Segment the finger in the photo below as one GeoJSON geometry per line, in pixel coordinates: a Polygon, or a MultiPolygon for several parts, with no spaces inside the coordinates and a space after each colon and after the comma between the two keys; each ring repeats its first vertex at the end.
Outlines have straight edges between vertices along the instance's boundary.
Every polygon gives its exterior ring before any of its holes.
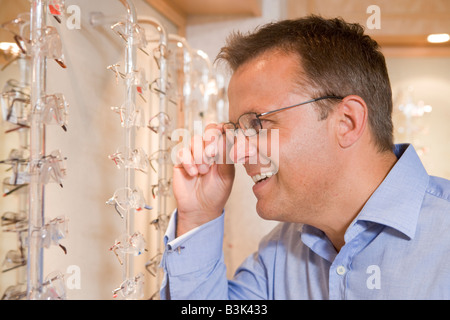
{"type": "Polygon", "coordinates": [[[221,138],[223,134],[223,124],[209,124],[205,129],[204,138],[203,136],[205,151],[205,156],[204,160],[207,164],[211,164],[217,160],[216,157],[219,151],[219,143],[221,138]]]}
{"type": "Polygon", "coordinates": [[[186,147],[179,149],[176,155],[177,156],[177,160],[176,165],[173,166],[176,168],[183,168],[186,172],[187,174],[191,176],[195,176],[198,174],[198,170],[191,153],[190,149],[186,147]]]}

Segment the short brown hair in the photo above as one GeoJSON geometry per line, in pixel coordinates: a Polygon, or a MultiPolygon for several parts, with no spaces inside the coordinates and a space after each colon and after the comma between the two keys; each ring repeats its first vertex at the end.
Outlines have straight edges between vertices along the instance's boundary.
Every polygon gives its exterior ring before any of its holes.
{"type": "MultiPolygon", "coordinates": [[[[300,81],[305,81],[311,93],[318,96],[327,95],[339,96],[356,95],[360,96],[367,103],[369,124],[376,144],[380,151],[392,150],[393,144],[392,101],[392,93],[385,60],[376,41],[364,34],[364,28],[359,24],[345,22],[342,18],[327,19],[314,15],[294,20],[285,20],[264,25],[253,32],[245,35],[239,32],[234,32],[228,37],[226,46],[221,49],[216,60],[226,60],[233,71],[237,70],[242,64],[271,50],[277,50],[288,53],[296,53],[299,57],[299,62],[305,73],[300,81]]],[[[332,108],[328,102],[317,103],[320,111],[321,118],[325,119],[332,108]]]]}

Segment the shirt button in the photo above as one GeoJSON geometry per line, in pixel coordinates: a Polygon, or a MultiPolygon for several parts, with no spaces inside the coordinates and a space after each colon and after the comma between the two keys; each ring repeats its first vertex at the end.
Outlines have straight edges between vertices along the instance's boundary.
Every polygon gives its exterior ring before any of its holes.
{"type": "Polygon", "coordinates": [[[337,274],[340,275],[344,275],[346,271],[345,267],[343,266],[338,266],[336,270],[337,274]]]}

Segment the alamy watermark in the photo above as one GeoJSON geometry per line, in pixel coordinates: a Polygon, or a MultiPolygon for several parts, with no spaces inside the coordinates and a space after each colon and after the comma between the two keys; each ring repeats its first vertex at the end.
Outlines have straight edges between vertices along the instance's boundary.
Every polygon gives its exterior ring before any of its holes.
{"type": "Polygon", "coordinates": [[[366,19],[366,24],[367,28],[371,30],[376,29],[378,30],[381,29],[381,10],[379,6],[377,5],[371,5],[367,7],[366,13],[371,15],[366,19]]]}
{"type": "MultiPolygon", "coordinates": [[[[279,133],[278,129],[261,129],[256,135],[246,138],[240,129],[222,131],[216,128],[208,129],[204,131],[202,135],[192,135],[189,130],[182,128],[178,128],[171,133],[171,141],[180,141],[171,149],[171,160],[174,165],[187,164],[194,164],[199,165],[203,163],[230,164],[258,164],[264,166],[279,163],[279,133]]],[[[194,123],[194,126],[201,126],[201,121],[194,123]]]]}
{"type": "Polygon", "coordinates": [[[81,8],[77,5],[70,5],[66,8],[64,13],[64,6],[62,5],[60,0],[48,0],[48,7],[49,11],[55,18],[59,19],[63,16],[67,16],[65,23],[66,27],[70,30],[77,30],[81,29],[81,8]]]}

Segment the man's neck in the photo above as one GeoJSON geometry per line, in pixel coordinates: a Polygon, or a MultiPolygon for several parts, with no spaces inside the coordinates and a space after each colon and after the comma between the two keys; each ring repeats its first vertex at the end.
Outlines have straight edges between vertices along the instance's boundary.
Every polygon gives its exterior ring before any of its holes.
{"type": "Polygon", "coordinates": [[[373,155],[367,155],[361,158],[355,163],[350,163],[342,170],[347,170],[347,174],[342,175],[345,179],[341,179],[338,187],[340,191],[340,195],[332,205],[328,209],[328,214],[316,226],[324,232],[338,252],[345,244],[344,236],[349,226],[360,212],[368,200],[385,178],[397,161],[395,154],[391,152],[386,152],[373,155]]]}

